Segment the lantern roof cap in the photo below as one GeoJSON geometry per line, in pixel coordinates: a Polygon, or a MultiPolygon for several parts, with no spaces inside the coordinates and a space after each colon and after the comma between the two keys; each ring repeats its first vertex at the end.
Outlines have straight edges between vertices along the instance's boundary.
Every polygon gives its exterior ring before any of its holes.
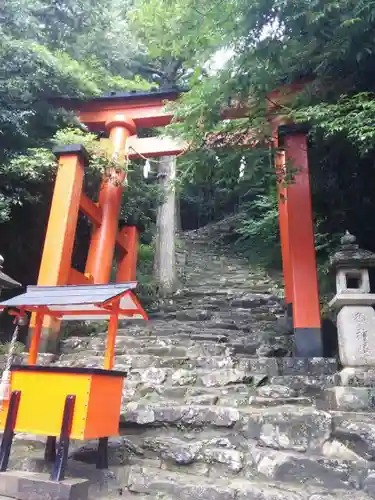
{"type": "Polygon", "coordinates": [[[2,271],[3,267],[4,259],[0,254],[0,288],[14,288],[21,287],[22,285],[9,276],[2,271]]]}
{"type": "Polygon", "coordinates": [[[344,235],[340,240],[341,245],[337,251],[330,256],[330,266],[333,268],[362,268],[375,267],[375,253],[360,248],[356,241],[356,237],[347,230],[344,235]]]}

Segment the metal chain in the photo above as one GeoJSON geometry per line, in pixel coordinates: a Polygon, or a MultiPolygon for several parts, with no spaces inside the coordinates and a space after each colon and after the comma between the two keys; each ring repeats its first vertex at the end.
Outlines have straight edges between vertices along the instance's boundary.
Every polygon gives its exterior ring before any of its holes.
{"type": "Polygon", "coordinates": [[[16,348],[17,340],[18,340],[19,328],[18,320],[17,319],[17,324],[14,330],[7,355],[6,364],[4,370],[5,373],[9,372],[12,364],[16,348]]]}
{"type": "Polygon", "coordinates": [[[0,408],[2,408],[5,401],[9,400],[11,389],[11,367],[15,353],[18,336],[19,331],[19,327],[22,320],[20,316],[16,320],[16,326],[13,333],[10,343],[8,353],[7,352],[6,364],[0,380],[0,408]]]}

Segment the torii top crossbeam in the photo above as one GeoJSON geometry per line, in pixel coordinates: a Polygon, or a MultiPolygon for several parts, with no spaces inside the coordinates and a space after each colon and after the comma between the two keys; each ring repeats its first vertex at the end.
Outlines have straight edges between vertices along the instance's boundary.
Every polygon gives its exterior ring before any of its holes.
{"type": "MultiPolygon", "coordinates": [[[[87,100],[73,99],[59,99],[53,102],[62,107],[75,111],[81,120],[91,132],[102,132],[108,129],[108,124],[113,122],[118,117],[125,118],[124,125],[128,124],[129,135],[128,142],[128,159],[134,159],[140,156],[147,157],[177,155],[186,150],[187,145],[183,141],[169,138],[137,138],[136,129],[162,127],[169,125],[174,117],[172,106],[166,106],[167,103],[175,102],[188,89],[172,88],[167,90],[152,89],[148,91],[113,92],[87,100]]],[[[267,107],[270,115],[276,111],[280,111],[279,106],[291,101],[295,94],[303,89],[303,84],[294,84],[283,87],[267,95],[267,107]]],[[[242,104],[237,101],[233,101],[230,106],[222,110],[222,119],[237,119],[248,115],[251,109],[251,103],[242,104]]]]}
{"type": "Polygon", "coordinates": [[[173,88],[169,90],[161,90],[125,92],[112,92],[99,97],[94,97],[87,101],[75,99],[63,99],[55,101],[65,108],[77,111],[81,121],[88,127],[90,131],[99,132],[105,130],[105,124],[113,118],[114,114],[126,115],[126,117],[134,122],[136,128],[149,128],[166,126],[170,123],[173,117],[172,111],[167,111],[165,106],[167,101],[176,101],[185,89],[173,88]]]}

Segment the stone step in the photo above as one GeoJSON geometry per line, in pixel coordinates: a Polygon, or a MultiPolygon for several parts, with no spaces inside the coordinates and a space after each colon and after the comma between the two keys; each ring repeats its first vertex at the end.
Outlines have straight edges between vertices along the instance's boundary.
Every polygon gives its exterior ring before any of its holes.
{"type": "MultiPolygon", "coordinates": [[[[183,434],[175,436],[164,435],[136,437],[134,446],[143,451],[143,456],[148,459],[160,459],[165,468],[171,465],[186,467],[180,469],[187,473],[194,473],[198,468],[202,471],[207,471],[210,477],[235,475],[250,479],[257,478],[281,482],[295,482],[297,477],[300,483],[312,486],[322,486],[326,488],[349,488],[357,490],[361,488],[368,475],[373,473],[375,469],[375,463],[349,458],[331,458],[321,455],[267,449],[250,442],[242,448],[233,443],[233,439],[221,436],[199,436],[195,440],[191,434],[186,439],[183,434]]],[[[133,435],[130,440],[134,439],[133,435]]]]}
{"type": "Polygon", "coordinates": [[[155,404],[167,406],[182,405],[199,405],[210,406],[214,405],[224,407],[231,407],[244,409],[257,408],[265,408],[282,405],[310,406],[314,404],[311,398],[302,397],[278,398],[277,400],[270,398],[266,398],[255,396],[247,397],[245,394],[242,398],[240,394],[235,397],[228,397],[218,398],[214,396],[205,395],[182,399],[167,399],[154,392],[153,392],[141,397],[132,397],[131,401],[144,406],[155,403],[155,404]]]}
{"type": "MultiPolygon", "coordinates": [[[[127,370],[134,369],[139,369],[152,367],[161,368],[173,368],[177,370],[184,368],[186,370],[202,369],[207,370],[226,368],[235,369],[240,363],[229,356],[214,356],[207,353],[198,353],[198,356],[189,355],[177,357],[175,356],[160,356],[149,354],[134,354],[124,355],[122,349],[118,355],[116,353],[114,369],[120,370],[125,366],[127,370]]],[[[104,360],[102,353],[97,353],[94,351],[85,351],[85,355],[84,359],[79,353],[69,354],[61,356],[57,364],[61,366],[103,366],[104,360]]]]}
{"type": "MultiPolygon", "coordinates": [[[[151,355],[155,356],[195,358],[201,356],[227,356],[234,351],[228,347],[224,343],[196,342],[189,338],[180,339],[180,343],[176,338],[174,342],[165,342],[156,338],[149,341],[136,341],[132,342],[124,341],[121,337],[117,339],[115,350],[116,355],[120,356],[125,355],[129,356],[138,355],[151,355]]],[[[69,343],[63,347],[63,353],[62,357],[66,359],[82,356],[82,351],[88,356],[96,356],[104,353],[105,349],[105,342],[98,341],[94,340],[86,345],[82,344],[73,349],[69,343]]]]}
{"type": "Polygon", "coordinates": [[[264,302],[257,305],[251,305],[254,301],[238,298],[232,294],[227,294],[227,296],[193,296],[188,300],[184,297],[180,297],[179,299],[172,302],[164,308],[164,312],[171,314],[165,318],[173,318],[172,313],[177,314],[178,319],[185,320],[185,317],[189,312],[191,317],[186,320],[195,321],[199,319],[203,320],[210,319],[205,315],[199,314],[197,319],[195,310],[203,309],[206,311],[217,311],[221,313],[231,311],[234,315],[240,311],[246,312],[253,317],[257,314],[261,317],[261,314],[267,314],[267,312],[282,314],[284,310],[280,303],[275,301],[264,302]]]}
{"type": "MultiPolygon", "coordinates": [[[[282,386],[286,386],[297,391],[297,394],[301,396],[311,396],[320,398],[324,398],[324,391],[335,386],[337,379],[337,374],[317,375],[319,374],[314,375],[310,374],[306,375],[299,375],[281,375],[269,377],[268,382],[271,385],[282,386]]],[[[324,409],[328,409],[325,405],[324,409]]]]}
{"type": "MultiPolygon", "coordinates": [[[[134,337],[129,335],[120,334],[116,340],[116,349],[127,348],[150,347],[158,346],[162,347],[175,345],[185,347],[190,347],[195,344],[189,337],[183,338],[183,339],[171,336],[172,337],[151,337],[147,335],[134,337]]],[[[62,341],[60,345],[60,351],[63,353],[71,353],[74,349],[75,353],[78,350],[94,350],[105,349],[106,343],[102,333],[99,338],[95,336],[89,337],[70,337],[62,341]]]]}
{"type": "Polygon", "coordinates": [[[370,412],[348,412],[338,411],[340,412],[331,411],[332,416],[333,426],[332,434],[334,438],[347,447],[359,456],[367,460],[375,461],[375,426],[374,413],[370,412]]]}
{"type": "MultiPolygon", "coordinates": [[[[232,331],[218,327],[215,328],[211,327],[205,328],[204,324],[200,323],[187,325],[184,323],[177,323],[163,322],[164,324],[161,328],[160,326],[153,328],[148,326],[141,331],[126,329],[118,329],[117,342],[118,342],[123,338],[127,339],[130,337],[137,340],[142,340],[153,338],[168,342],[170,340],[189,339],[193,340],[211,342],[222,342],[232,334],[232,331]],[[186,326],[183,328],[178,327],[181,324],[186,326]]],[[[95,339],[104,340],[106,336],[106,332],[103,332],[96,335],[95,339]]]]}
{"type": "MultiPolygon", "coordinates": [[[[253,297],[257,296],[268,297],[268,303],[271,305],[282,305],[280,299],[276,299],[273,289],[269,286],[265,287],[255,287],[254,285],[244,284],[240,286],[233,285],[232,287],[223,287],[220,294],[212,294],[210,289],[205,290],[197,284],[189,284],[189,292],[185,292],[173,297],[174,302],[180,305],[200,303],[204,299],[207,303],[219,301],[225,304],[232,305],[232,301],[239,301],[243,296],[244,298],[250,294],[253,297]]],[[[233,307],[243,307],[249,310],[267,305],[266,299],[263,301],[257,301],[247,302],[245,306],[234,303],[233,307]]]]}
{"type": "MultiPolygon", "coordinates": [[[[280,386],[287,386],[296,391],[307,388],[313,390],[315,389],[329,387],[336,383],[337,375],[336,377],[337,364],[336,360],[332,358],[275,358],[240,356],[231,354],[231,350],[226,348],[222,356],[216,356],[212,355],[213,363],[217,369],[221,361],[228,363],[228,369],[232,362],[237,370],[246,372],[240,375],[248,376],[251,375],[267,375],[269,385],[277,387],[280,386]]],[[[221,372],[217,372],[218,379],[227,374],[227,370],[221,372]]],[[[227,383],[233,383],[231,379],[227,383]]],[[[211,360],[206,360],[208,364],[211,360]]],[[[191,353],[195,353],[192,349],[191,353]]]]}
{"type": "MultiPolygon", "coordinates": [[[[165,322],[164,325],[153,326],[149,327],[146,323],[142,330],[133,328],[131,329],[119,329],[118,334],[118,338],[125,336],[142,337],[146,336],[169,337],[174,337],[178,338],[193,335],[205,335],[207,339],[211,338],[214,342],[216,337],[227,337],[234,334],[232,330],[224,329],[219,327],[215,328],[212,327],[205,329],[203,325],[200,323],[193,326],[182,322],[176,324],[171,322],[165,322]]],[[[107,336],[105,332],[96,335],[98,338],[107,336]]]]}
{"type": "Polygon", "coordinates": [[[275,449],[303,452],[316,452],[321,450],[325,442],[330,438],[332,422],[332,418],[330,414],[311,407],[295,406],[278,406],[271,408],[252,408],[246,409],[230,407],[196,405],[184,406],[161,406],[157,404],[141,405],[131,402],[125,406],[122,416],[122,422],[128,424],[159,426],[167,425],[188,428],[201,427],[226,428],[235,428],[237,435],[245,441],[251,439],[257,441],[259,445],[275,449]]]}
{"type": "Polygon", "coordinates": [[[155,385],[148,385],[147,382],[143,384],[138,381],[132,382],[126,381],[123,394],[126,402],[138,400],[154,393],[167,400],[180,401],[185,401],[186,404],[207,404],[227,406],[236,406],[246,404],[252,406],[256,405],[263,406],[266,404],[273,406],[280,404],[285,404],[289,401],[295,404],[304,404],[313,402],[313,398],[300,397],[297,392],[285,386],[262,386],[257,388],[248,384],[236,384],[219,387],[209,387],[186,385],[178,385],[172,386],[167,384],[155,385]],[[231,400],[231,404],[226,403],[231,400]]]}
{"type": "MultiPolygon", "coordinates": [[[[304,500],[330,500],[334,499],[347,500],[352,498],[353,492],[346,491],[341,489],[326,489],[321,486],[317,488],[298,485],[298,480],[293,484],[287,484],[274,481],[270,482],[257,480],[248,480],[241,478],[223,479],[195,476],[181,472],[169,471],[148,467],[136,466],[131,466],[128,481],[128,487],[130,491],[142,494],[151,494],[156,491],[168,494],[172,499],[189,500],[304,500]]],[[[364,493],[358,493],[354,496],[358,500],[366,500],[370,498],[364,493]]]]}
{"type": "Polygon", "coordinates": [[[121,417],[121,423],[128,425],[130,424],[160,426],[169,425],[181,427],[195,427],[212,426],[217,427],[230,428],[240,421],[241,415],[238,409],[231,407],[201,406],[175,406],[161,406],[157,404],[139,405],[134,401],[125,405],[121,417]]]}
{"type": "Polygon", "coordinates": [[[228,340],[228,334],[227,330],[219,330],[225,333],[216,333],[217,329],[213,332],[211,329],[207,329],[207,333],[197,333],[183,334],[179,334],[179,338],[183,339],[189,337],[192,341],[201,342],[205,342],[226,343],[228,340]]]}
{"type": "Polygon", "coordinates": [[[322,486],[328,489],[345,488],[357,490],[362,489],[367,477],[375,472],[375,463],[370,463],[364,460],[357,460],[345,458],[328,458],[324,456],[305,453],[289,452],[268,449],[250,444],[247,459],[247,463],[244,469],[243,473],[245,477],[252,477],[255,471],[262,477],[273,481],[292,482],[297,481],[306,485],[318,486],[322,486]]]}
{"type": "Polygon", "coordinates": [[[229,290],[234,290],[238,293],[246,293],[248,292],[253,293],[268,294],[272,295],[274,290],[274,283],[270,281],[267,282],[263,280],[261,281],[248,276],[239,276],[238,278],[228,277],[229,278],[224,277],[219,280],[211,279],[204,280],[200,282],[198,277],[187,275],[188,283],[188,290],[194,290],[203,287],[210,290],[215,289],[217,287],[224,291],[229,290]]]}
{"type": "Polygon", "coordinates": [[[326,409],[333,410],[367,412],[371,412],[375,413],[375,389],[371,383],[371,386],[365,387],[351,386],[353,385],[345,386],[337,386],[326,389],[322,395],[321,402],[321,407],[326,409]]]}
{"type": "Polygon", "coordinates": [[[224,406],[245,407],[266,408],[282,405],[311,406],[314,404],[314,400],[312,398],[304,397],[280,397],[276,398],[257,396],[257,395],[247,398],[243,398],[239,395],[236,397],[222,397],[218,399],[217,405],[224,406]]]}
{"type": "MultiPolygon", "coordinates": [[[[176,386],[185,385],[211,387],[221,387],[232,384],[250,383],[253,377],[247,370],[232,368],[222,368],[212,369],[197,368],[189,369],[179,368],[178,370],[168,367],[129,368],[130,359],[126,357],[119,356],[115,362],[114,369],[127,372],[126,383],[138,383],[144,386],[153,388],[162,384],[166,383],[170,386],[176,386]]],[[[68,366],[98,368],[103,367],[104,357],[100,356],[73,358],[69,355],[68,359],[63,356],[53,366],[68,366]]],[[[202,362],[211,363],[206,357],[202,362]]]]}
{"type": "MultiPolygon", "coordinates": [[[[227,349],[227,355],[216,356],[207,354],[203,356],[192,356],[198,352],[191,351],[189,356],[180,357],[133,354],[116,356],[115,360],[114,369],[128,372],[126,384],[136,384],[138,389],[145,387],[155,390],[162,384],[175,387],[188,385],[197,387],[214,388],[242,384],[246,384],[250,387],[254,388],[260,384],[264,386],[257,389],[257,396],[269,398],[286,397],[311,397],[323,394],[323,390],[335,384],[335,375],[274,375],[283,370],[285,359],[269,358],[254,358],[240,357],[229,355],[227,349]]],[[[62,355],[54,365],[58,366],[95,367],[103,367],[104,357],[94,352],[87,351],[84,356],[80,353],[62,355]]],[[[307,369],[316,369],[320,362],[311,360],[302,365],[307,369]]],[[[291,362],[285,365],[287,371],[295,365],[290,357],[291,362]]],[[[324,369],[326,360],[316,358],[320,360],[324,369]]],[[[219,344],[211,346],[224,347],[219,344]]]]}
{"type": "Polygon", "coordinates": [[[136,382],[139,381],[146,385],[153,387],[167,382],[168,385],[177,386],[185,385],[209,387],[223,387],[227,385],[236,384],[250,383],[252,379],[251,374],[247,371],[240,369],[224,368],[211,370],[207,370],[199,368],[191,370],[182,368],[178,370],[170,368],[156,368],[152,367],[144,370],[133,370],[129,372],[128,380],[136,382]]]}
{"type": "Polygon", "coordinates": [[[211,405],[237,407],[268,407],[280,405],[295,405],[304,406],[313,405],[314,401],[312,398],[281,394],[270,397],[259,395],[254,388],[246,387],[243,390],[229,391],[225,389],[236,389],[236,386],[230,386],[219,389],[209,389],[191,386],[183,386],[171,387],[166,384],[153,387],[146,384],[133,383],[133,384],[126,383],[123,393],[124,401],[124,406],[128,402],[136,402],[141,405],[146,405],[150,403],[164,404],[169,405],[173,404],[180,405],[211,405]]]}
{"type": "Polygon", "coordinates": [[[255,395],[255,391],[253,387],[243,384],[237,384],[221,387],[215,387],[207,388],[202,386],[198,387],[187,385],[169,386],[165,384],[159,385],[152,387],[140,387],[139,383],[135,382],[131,384],[127,381],[125,385],[124,396],[127,402],[132,400],[133,395],[137,394],[142,397],[153,392],[160,394],[164,399],[179,400],[184,400],[189,402],[186,404],[193,404],[195,398],[201,405],[205,399],[211,402],[205,404],[216,404],[219,398],[228,398],[232,397],[236,400],[238,397],[249,398],[255,395]],[[129,391],[129,397],[127,397],[127,391],[129,391]]]}
{"type": "Polygon", "coordinates": [[[225,298],[229,296],[234,294],[238,294],[238,289],[232,289],[228,288],[223,290],[218,283],[215,287],[210,287],[210,288],[203,286],[198,286],[195,288],[188,288],[180,290],[178,296],[185,297],[183,298],[190,297],[202,297],[206,298],[213,297],[223,297],[225,298]]]}
{"type": "Polygon", "coordinates": [[[179,290],[172,300],[176,303],[183,303],[191,300],[192,304],[196,299],[204,299],[207,301],[214,301],[216,300],[229,301],[233,307],[242,307],[250,309],[269,304],[280,304],[280,299],[273,294],[269,286],[266,291],[263,287],[257,287],[253,285],[244,283],[239,287],[237,284],[232,287],[217,284],[217,288],[206,287],[199,284],[189,283],[189,288],[179,290]]]}
{"type": "MultiPolygon", "coordinates": [[[[182,426],[170,427],[148,428],[143,426],[139,428],[124,428],[125,435],[109,440],[109,457],[110,469],[117,465],[129,463],[159,463],[158,467],[173,470],[179,467],[184,473],[222,477],[235,475],[247,478],[257,477],[286,482],[297,480],[306,485],[323,485],[328,488],[359,488],[373,481],[375,464],[360,457],[353,451],[333,439],[325,442],[320,453],[304,453],[293,451],[272,449],[258,445],[256,441],[243,439],[234,428],[199,428],[191,429],[182,426]]],[[[95,453],[97,441],[84,442],[73,442],[71,457],[89,463],[95,463],[95,453]]]]}
{"type": "MultiPolygon", "coordinates": [[[[125,491],[121,488],[111,495],[106,493],[93,496],[89,496],[89,500],[117,500],[121,497],[121,500],[174,500],[163,495],[163,497],[156,493],[149,495],[141,495],[137,493],[132,493],[128,491],[125,491]]],[[[4,500],[9,500],[9,498],[4,497],[4,500]]],[[[2,500],[1,496],[0,500],[2,500]]]]}

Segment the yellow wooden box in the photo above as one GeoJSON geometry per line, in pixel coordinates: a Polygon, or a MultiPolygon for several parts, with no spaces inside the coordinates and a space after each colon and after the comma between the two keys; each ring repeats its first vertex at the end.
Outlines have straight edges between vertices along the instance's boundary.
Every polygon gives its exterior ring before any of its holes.
{"type": "MultiPolygon", "coordinates": [[[[14,432],[23,432],[38,435],[59,436],[62,422],[65,400],[68,395],[76,395],[71,436],[72,439],[86,440],[118,435],[123,382],[126,373],[101,369],[58,367],[46,367],[38,366],[12,366],[11,391],[21,391],[20,403],[14,432]]],[[[4,429],[9,403],[8,401],[3,403],[0,413],[0,429],[4,429]]]]}

